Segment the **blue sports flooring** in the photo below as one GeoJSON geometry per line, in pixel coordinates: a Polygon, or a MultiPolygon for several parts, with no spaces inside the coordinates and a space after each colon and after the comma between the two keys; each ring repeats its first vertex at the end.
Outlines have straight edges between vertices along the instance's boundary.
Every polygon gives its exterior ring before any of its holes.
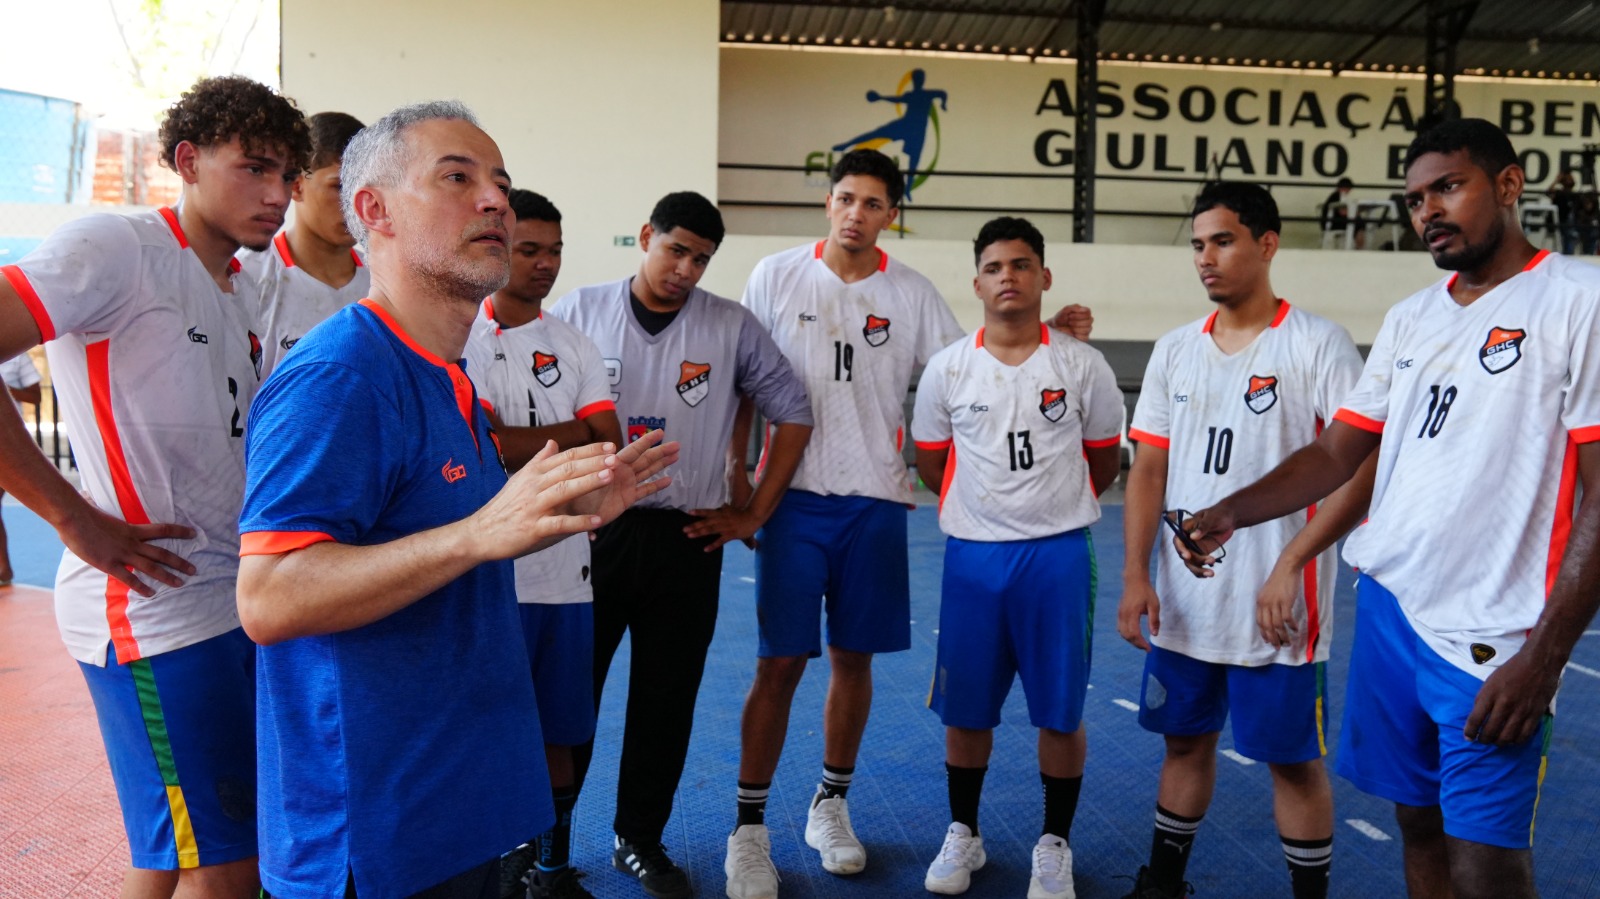
{"type": "MultiPolygon", "coordinates": [[[[828,673],[826,659],[816,660],[797,692],[786,752],[774,783],[767,817],[784,898],[923,896],[922,878],[948,824],[941,726],[925,705],[934,656],[943,541],[931,506],[910,515],[913,648],[876,661],[876,696],[850,799],[855,827],[869,850],[868,870],[850,879],[825,874],[803,839],[806,808],[821,772],[821,713],[828,673]]],[[[1094,672],[1085,715],[1090,747],[1085,783],[1072,838],[1078,895],[1086,899],[1123,896],[1148,852],[1162,741],[1135,722],[1143,655],[1122,641],[1114,629],[1122,563],[1121,506],[1109,506],[1094,532],[1101,576],[1094,642],[1094,672]]],[[[740,708],[751,678],[756,643],[752,554],[737,544],[726,553],[719,622],[698,707],[695,735],[666,841],[670,854],[690,871],[699,897],[722,896],[725,840],[733,825],[740,708]]],[[[1539,811],[1535,861],[1540,891],[1548,899],[1600,896],[1600,829],[1594,824],[1600,791],[1600,624],[1594,624],[1575,652],[1560,701],[1549,769],[1539,811]]],[[[1288,878],[1271,816],[1270,779],[1265,765],[1243,763],[1220,755],[1216,796],[1197,839],[1188,875],[1199,897],[1289,897],[1288,878]]],[[[1014,690],[997,735],[980,814],[989,864],[973,878],[972,897],[1024,896],[1042,811],[1035,745],[1019,689],[1014,690]]],[[[1404,895],[1398,836],[1389,803],[1364,795],[1334,776],[1336,827],[1331,896],[1368,898],[1404,895]]],[[[574,864],[588,873],[582,883],[598,897],[642,897],[632,880],[609,866],[610,824],[627,665],[625,641],[607,688],[591,778],[575,814],[574,864]]],[[[10,501],[4,509],[19,582],[49,586],[60,548],[47,526],[10,501]]],[[[1336,745],[1353,611],[1353,577],[1343,577],[1337,595],[1335,639],[1329,673],[1332,702],[1330,750],[1336,745]]]]}

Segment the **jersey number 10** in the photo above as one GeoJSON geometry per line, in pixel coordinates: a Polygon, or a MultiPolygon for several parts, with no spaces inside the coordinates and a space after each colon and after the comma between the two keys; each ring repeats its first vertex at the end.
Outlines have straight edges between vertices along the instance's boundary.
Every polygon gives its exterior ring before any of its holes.
{"type": "Polygon", "coordinates": [[[1225,474],[1230,466],[1231,452],[1233,445],[1233,432],[1228,428],[1209,428],[1208,444],[1204,464],[1203,473],[1225,474]]]}

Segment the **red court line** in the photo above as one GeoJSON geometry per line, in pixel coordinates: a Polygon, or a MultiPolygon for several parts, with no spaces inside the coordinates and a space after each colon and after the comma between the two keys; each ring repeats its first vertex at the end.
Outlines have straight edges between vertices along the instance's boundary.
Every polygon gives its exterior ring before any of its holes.
{"type": "Polygon", "coordinates": [[[31,587],[0,588],[0,895],[12,899],[58,899],[69,896],[116,896],[129,858],[116,798],[87,689],[77,665],[60,642],[50,591],[31,587]]]}

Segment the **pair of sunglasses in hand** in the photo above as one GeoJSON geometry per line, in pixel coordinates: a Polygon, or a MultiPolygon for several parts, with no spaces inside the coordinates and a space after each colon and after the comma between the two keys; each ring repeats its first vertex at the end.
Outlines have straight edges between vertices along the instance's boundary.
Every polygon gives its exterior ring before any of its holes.
{"type": "Polygon", "coordinates": [[[1162,512],[1162,520],[1187,550],[1197,556],[1204,557],[1214,555],[1212,562],[1216,563],[1222,561],[1226,555],[1225,547],[1220,544],[1211,552],[1203,549],[1183,527],[1183,522],[1194,517],[1194,513],[1181,509],[1174,509],[1162,512]]]}

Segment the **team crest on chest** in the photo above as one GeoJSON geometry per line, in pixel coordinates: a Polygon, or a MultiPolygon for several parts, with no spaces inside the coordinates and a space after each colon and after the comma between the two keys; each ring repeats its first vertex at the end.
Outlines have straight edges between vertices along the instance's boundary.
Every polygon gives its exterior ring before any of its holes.
{"type": "Polygon", "coordinates": [[[1515,365],[1522,357],[1521,346],[1528,336],[1524,329],[1510,329],[1493,326],[1479,352],[1480,365],[1492,375],[1501,373],[1515,365]]]}
{"type": "Polygon", "coordinates": [[[694,407],[704,400],[709,391],[710,364],[705,364],[682,361],[680,365],[680,378],[676,388],[681,399],[690,407],[694,407]]]}
{"type": "Polygon", "coordinates": [[[863,335],[868,345],[874,347],[883,346],[890,338],[889,330],[891,322],[887,319],[868,314],[866,318],[866,323],[863,329],[863,335]]]}
{"type": "Polygon", "coordinates": [[[555,355],[534,351],[533,356],[533,372],[540,383],[547,388],[553,387],[560,379],[559,360],[555,355]]]}
{"type": "Polygon", "coordinates": [[[1039,408],[1044,417],[1052,422],[1059,422],[1063,417],[1066,410],[1066,405],[1065,401],[1066,391],[1062,389],[1045,388],[1041,392],[1041,402],[1039,408]]]}
{"type": "Polygon", "coordinates": [[[256,376],[259,381],[262,375],[263,359],[263,347],[255,332],[247,332],[249,345],[249,354],[256,376]]]}
{"type": "Polygon", "coordinates": [[[1247,406],[1254,414],[1262,414],[1275,405],[1278,399],[1277,387],[1279,380],[1276,376],[1261,376],[1251,375],[1249,381],[1248,389],[1244,397],[1247,406]]]}

